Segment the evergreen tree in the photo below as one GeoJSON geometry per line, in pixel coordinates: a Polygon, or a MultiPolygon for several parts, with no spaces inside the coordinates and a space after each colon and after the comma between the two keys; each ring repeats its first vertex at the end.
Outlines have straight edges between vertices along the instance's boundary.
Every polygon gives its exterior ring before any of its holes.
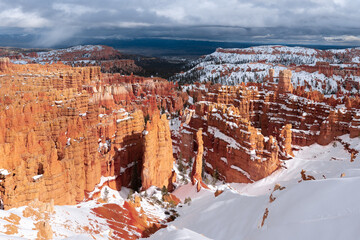
{"type": "Polygon", "coordinates": [[[132,169],[131,182],[131,188],[136,191],[138,191],[140,189],[141,185],[141,179],[138,172],[138,163],[136,160],[135,163],[132,169]]]}

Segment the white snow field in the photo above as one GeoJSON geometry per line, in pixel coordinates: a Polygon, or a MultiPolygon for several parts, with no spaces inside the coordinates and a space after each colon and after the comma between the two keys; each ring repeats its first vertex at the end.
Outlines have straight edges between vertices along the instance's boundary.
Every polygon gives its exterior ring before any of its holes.
{"type": "MultiPolygon", "coordinates": [[[[224,193],[215,198],[213,190],[201,190],[198,194],[190,184],[181,187],[175,191],[175,195],[183,199],[189,196],[193,199],[190,206],[185,206],[179,209],[180,216],[173,222],[169,223],[167,228],[160,230],[149,238],[158,240],[167,239],[176,239],[180,240],[190,239],[194,240],[201,239],[232,239],[236,240],[247,239],[255,240],[260,239],[292,240],[299,239],[315,240],[324,239],[360,239],[360,192],[358,188],[360,184],[360,155],[356,158],[354,162],[350,162],[350,155],[339,142],[323,146],[317,144],[307,147],[303,147],[295,153],[295,157],[285,163],[287,169],[283,168],[266,178],[251,184],[234,184],[217,185],[217,189],[223,189],[224,193]],[[313,176],[316,180],[300,181],[302,168],[307,172],[305,174],[313,176]],[[268,215],[262,227],[263,215],[268,208],[268,215]],[[273,191],[276,184],[281,185],[285,189],[273,191]],[[270,202],[270,194],[274,200],[270,202]]],[[[360,151],[360,138],[350,139],[347,134],[340,138],[345,142],[350,143],[350,147],[360,151]]]]}

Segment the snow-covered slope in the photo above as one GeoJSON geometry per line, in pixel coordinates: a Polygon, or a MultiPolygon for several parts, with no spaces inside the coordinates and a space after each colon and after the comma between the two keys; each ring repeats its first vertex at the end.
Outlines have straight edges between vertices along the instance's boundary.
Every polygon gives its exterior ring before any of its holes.
{"type": "MultiPolygon", "coordinates": [[[[31,59],[37,63],[45,64],[43,63],[48,62],[53,62],[62,61],[64,57],[64,56],[74,54],[72,55],[76,55],[74,60],[88,61],[90,62],[91,61],[87,59],[91,59],[93,54],[100,51],[104,50],[104,47],[99,45],[81,45],[72,47],[69,48],[53,50],[46,52],[39,52],[37,53],[38,57],[31,59]]],[[[96,62],[93,59],[92,62],[96,62]]]]}
{"type": "MultiPolygon", "coordinates": [[[[138,230],[136,221],[132,219],[124,205],[125,201],[129,195],[130,189],[123,187],[121,191],[116,191],[104,186],[101,190],[101,199],[106,199],[106,203],[95,200],[91,200],[74,205],[64,206],[54,206],[54,212],[43,215],[50,215],[48,219],[41,218],[37,217],[38,209],[31,210],[32,216],[25,216],[27,206],[6,210],[0,210],[0,239],[38,239],[38,229],[35,227],[39,221],[46,221],[49,225],[53,234],[53,239],[96,239],[100,240],[104,239],[138,239],[141,235],[138,230]],[[118,218],[111,215],[107,216],[103,208],[110,205],[111,210],[118,218]]],[[[141,197],[141,210],[138,206],[136,209],[139,215],[146,214],[148,221],[157,220],[164,221],[168,216],[164,213],[166,210],[164,206],[158,204],[159,200],[162,196],[160,191],[152,187],[146,191],[147,197],[141,197]]],[[[99,190],[97,187],[93,193],[97,193],[99,190]]],[[[106,179],[103,176],[102,180],[106,179]]]]}
{"type": "Polygon", "coordinates": [[[71,63],[74,65],[81,63],[86,64],[94,64],[98,61],[114,59],[121,56],[120,52],[112,48],[107,46],[97,45],[80,45],[73,47],[48,51],[33,52],[21,53],[18,54],[17,58],[12,58],[11,62],[18,64],[36,63],[43,64],[49,63],[49,64],[61,61],[64,63],[71,63]]]}
{"type": "MultiPolygon", "coordinates": [[[[325,94],[335,94],[338,90],[338,86],[337,82],[342,83],[349,79],[360,83],[360,77],[347,74],[346,78],[339,73],[344,74],[343,69],[352,67],[359,68],[358,62],[360,55],[360,49],[355,48],[351,49],[333,50],[319,50],[300,47],[270,46],[261,46],[242,49],[217,49],[217,51],[201,58],[193,63],[193,68],[186,72],[178,74],[171,79],[183,83],[191,83],[197,81],[203,82],[208,81],[229,85],[238,84],[242,82],[263,82],[265,76],[269,74],[270,67],[275,70],[275,77],[277,77],[280,70],[288,69],[292,70],[292,82],[294,87],[301,86],[311,86],[312,90],[317,90],[325,94]],[[327,76],[313,68],[318,62],[327,62],[333,67],[337,67],[340,69],[333,74],[327,76]],[[304,71],[307,65],[312,70],[304,71]],[[295,68],[301,64],[302,68],[295,68]]],[[[358,93],[360,89],[347,89],[341,84],[339,84],[343,92],[349,92],[358,93]]]]}
{"type": "MultiPolygon", "coordinates": [[[[224,193],[215,198],[212,190],[203,190],[199,193],[192,191],[179,189],[175,192],[181,199],[189,195],[193,198],[191,205],[184,207],[179,211],[180,217],[170,224],[168,228],[158,231],[149,239],[234,239],[238,240],[245,239],[331,239],[358,239],[360,232],[358,225],[360,214],[360,194],[357,190],[360,183],[360,156],[356,158],[354,162],[350,162],[350,155],[339,141],[327,146],[313,145],[309,147],[303,147],[292,160],[286,161],[286,168],[279,170],[270,176],[252,184],[234,184],[218,185],[218,189],[224,189],[224,193]],[[316,180],[304,181],[301,177],[301,172],[304,168],[305,174],[313,176],[316,180]],[[263,216],[268,211],[267,218],[263,216]]],[[[350,147],[360,151],[360,142],[359,138],[351,139],[346,135],[340,138],[345,142],[350,143],[350,147]]],[[[181,188],[190,188],[190,186],[184,186],[181,188]]]]}

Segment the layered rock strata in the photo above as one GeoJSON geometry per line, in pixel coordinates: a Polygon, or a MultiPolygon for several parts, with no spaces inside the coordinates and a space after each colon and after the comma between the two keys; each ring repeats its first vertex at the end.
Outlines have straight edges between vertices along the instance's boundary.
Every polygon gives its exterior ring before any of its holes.
{"type": "Polygon", "coordinates": [[[156,186],[161,188],[164,186],[168,188],[171,187],[172,181],[173,172],[172,170],[174,162],[172,147],[172,142],[170,132],[169,123],[164,113],[160,118],[158,114],[154,114],[150,122],[147,123],[145,132],[144,133],[144,147],[143,164],[141,177],[142,181],[142,188],[145,189],[149,188],[151,186],[156,186]]]}
{"type": "Polygon", "coordinates": [[[217,170],[226,181],[243,182],[249,182],[263,178],[277,169],[280,165],[279,159],[288,159],[293,156],[292,144],[306,146],[315,143],[325,145],[330,143],[338,136],[349,133],[354,137],[359,135],[358,126],[359,111],[358,98],[345,98],[341,99],[327,98],[318,92],[305,92],[301,88],[293,89],[291,82],[291,72],[286,70],[279,73],[279,81],[274,76],[274,71],[269,71],[270,75],[266,77],[266,81],[262,84],[243,84],[235,86],[223,86],[209,83],[205,84],[198,83],[193,85],[188,94],[198,101],[193,106],[194,110],[189,109],[184,111],[183,125],[177,138],[178,148],[183,156],[195,156],[192,152],[196,131],[202,127],[204,134],[204,157],[206,169],[210,173],[217,170]]]}
{"type": "MultiPolygon", "coordinates": [[[[0,179],[0,194],[1,204],[4,209],[25,205],[35,199],[45,203],[54,200],[54,204],[74,204],[87,198],[99,183],[108,185],[119,190],[122,186],[131,187],[134,178],[141,175],[144,150],[144,138],[143,133],[146,119],[158,114],[158,108],[168,112],[179,111],[183,108],[176,104],[182,102],[183,96],[175,90],[176,86],[161,79],[148,79],[135,76],[105,75],[101,73],[99,67],[72,67],[61,64],[43,65],[32,64],[26,65],[14,65],[6,59],[2,59],[0,66],[0,143],[0,179]],[[109,78],[117,79],[117,83],[110,83],[109,78]],[[146,109],[145,115],[142,109],[146,109]]],[[[162,118],[159,134],[165,138],[166,145],[171,142],[169,128],[163,126],[169,123],[162,118]]]]}

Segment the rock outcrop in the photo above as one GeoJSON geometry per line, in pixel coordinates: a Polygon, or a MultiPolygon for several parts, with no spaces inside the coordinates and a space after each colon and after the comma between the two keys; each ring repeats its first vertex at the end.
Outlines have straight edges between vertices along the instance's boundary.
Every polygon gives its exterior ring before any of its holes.
{"type": "Polygon", "coordinates": [[[199,129],[196,134],[197,151],[196,157],[193,165],[192,174],[192,184],[195,185],[196,183],[197,187],[197,191],[200,191],[202,183],[202,173],[203,159],[202,161],[204,149],[203,145],[202,134],[202,129],[199,129]]]}
{"type": "Polygon", "coordinates": [[[0,72],[5,72],[9,66],[10,60],[9,58],[0,58],[0,72]]]}
{"type": "Polygon", "coordinates": [[[281,129],[279,137],[280,138],[279,140],[282,152],[284,153],[285,157],[290,156],[294,157],[294,155],[292,151],[292,143],[291,145],[292,139],[292,135],[291,128],[292,128],[291,124],[287,124],[281,129]]]}
{"type": "Polygon", "coordinates": [[[279,76],[278,89],[278,93],[281,94],[292,93],[293,89],[291,82],[292,73],[291,70],[282,70],[284,71],[280,71],[279,76]]]}
{"type": "MultiPolygon", "coordinates": [[[[183,132],[187,135],[191,135],[195,136],[196,130],[202,128],[204,133],[203,135],[204,147],[207,153],[205,158],[205,171],[214,174],[215,172],[219,173],[220,178],[229,182],[250,182],[258,180],[274,172],[280,165],[278,144],[274,137],[265,138],[256,128],[252,127],[250,122],[241,113],[237,108],[220,103],[201,102],[196,104],[195,111],[188,125],[183,124],[183,132]]],[[[182,142],[183,145],[188,145],[188,142],[182,142]]]]}
{"type": "Polygon", "coordinates": [[[172,171],[174,160],[172,150],[172,143],[169,124],[165,114],[161,115],[161,119],[158,114],[154,114],[149,122],[147,122],[146,129],[144,133],[144,151],[142,171],[141,175],[142,183],[142,188],[145,189],[149,188],[151,186],[156,186],[161,188],[164,186],[168,188],[172,186],[172,179],[173,171],[172,171]]]}
{"type": "Polygon", "coordinates": [[[291,71],[280,71],[279,84],[274,79],[274,71],[271,70],[263,84],[252,83],[250,88],[244,84],[233,86],[214,85],[209,83],[203,84],[194,84],[189,92],[191,97],[201,96],[201,100],[184,111],[183,122],[175,141],[176,147],[186,159],[194,157],[193,151],[194,147],[193,140],[198,129],[202,128],[204,133],[205,171],[211,173],[218,172],[220,177],[229,182],[248,182],[255,181],[267,176],[280,167],[280,159],[284,160],[293,157],[292,144],[306,146],[315,143],[324,145],[328,144],[341,135],[349,133],[351,137],[359,136],[359,121],[358,98],[347,98],[342,99],[328,98],[316,91],[307,92],[300,88],[294,90],[291,83],[291,71]]]}
{"type": "MultiPolygon", "coordinates": [[[[8,174],[0,175],[0,198],[5,209],[25,205],[36,199],[42,202],[49,202],[53,200],[55,204],[75,204],[92,195],[102,176],[107,179],[104,184],[120,191],[121,186],[141,186],[140,178],[143,164],[144,145],[143,132],[147,115],[151,117],[157,109],[163,107],[163,111],[173,112],[181,107],[174,103],[183,97],[181,93],[176,92],[175,85],[164,80],[138,77],[102,74],[99,67],[71,67],[63,64],[41,65],[16,65],[4,60],[2,65],[0,79],[1,86],[0,93],[0,152],[3,157],[0,158],[0,169],[6,169],[8,174]],[[109,79],[117,78],[118,83],[112,83],[109,79]],[[145,115],[142,109],[146,110],[145,115]]],[[[164,126],[169,123],[163,117],[160,138],[166,142],[164,149],[171,149],[170,129],[164,126]]],[[[171,157],[172,152],[165,152],[171,157]]]]}

